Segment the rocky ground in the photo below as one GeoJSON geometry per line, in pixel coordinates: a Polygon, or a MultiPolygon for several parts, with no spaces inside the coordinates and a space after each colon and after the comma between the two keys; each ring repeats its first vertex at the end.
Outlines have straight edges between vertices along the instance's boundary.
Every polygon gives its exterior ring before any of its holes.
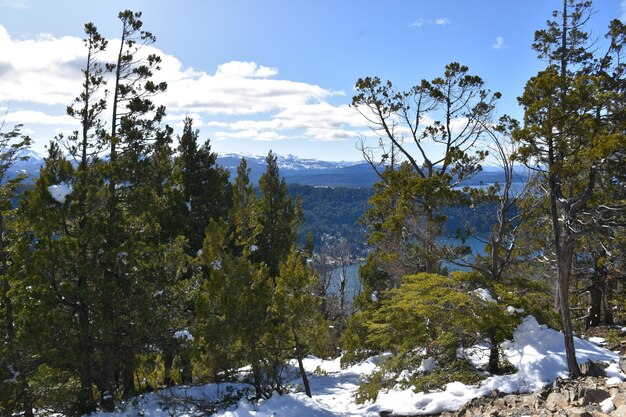
{"type": "Polygon", "coordinates": [[[506,416],[515,417],[549,417],[553,416],[564,417],[599,417],[603,416],[618,417],[626,417],[626,382],[608,386],[604,377],[585,377],[576,381],[564,380],[558,380],[541,392],[529,394],[516,394],[504,395],[495,391],[491,397],[477,398],[456,412],[444,412],[440,417],[502,417],[506,416]]]}

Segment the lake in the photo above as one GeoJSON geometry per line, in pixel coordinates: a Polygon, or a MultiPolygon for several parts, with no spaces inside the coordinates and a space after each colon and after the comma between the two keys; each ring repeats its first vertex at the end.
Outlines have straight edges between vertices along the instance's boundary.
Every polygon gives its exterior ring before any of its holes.
{"type": "MultiPolygon", "coordinates": [[[[347,285],[346,294],[348,299],[352,299],[359,294],[362,288],[359,277],[359,268],[363,263],[357,263],[355,264],[351,264],[346,267],[347,285]]],[[[344,270],[340,267],[333,269],[332,276],[332,282],[328,292],[336,295],[339,291],[339,284],[341,275],[344,270]]],[[[466,241],[466,245],[471,246],[473,254],[485,254],[484,249],[484,243],[472,236],[466,241]]],[[[446,262],[444,264],[450,271],[463,270],[467,269],[446,262]]]]}

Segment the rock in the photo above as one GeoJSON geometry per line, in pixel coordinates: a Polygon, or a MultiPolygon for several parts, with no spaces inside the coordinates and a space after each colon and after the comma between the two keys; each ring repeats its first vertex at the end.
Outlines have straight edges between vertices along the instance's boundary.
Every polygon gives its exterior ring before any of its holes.
{"type": "Polygon", "coordinates": [[[450,412],[440,415],[444,417],[522,417],[605,417],[609,416],[620,417],[626,417],[626,383],[618,385],[607,386],[605,377],[585,377],[578,379],[557,381],[540,392],[528,394],[504,394],[500,392],[495,392],[490,396],[475,398],[456,412],[450,412]],[[611,398],[616,409],[607,414],[603,412],[600,403],[610,401],[611,398]]]}
{"type": "Polygon", "coordinates": [[[611,396],[608,391],[601,389],[584,389],[583,393],[579,401],[580,404],[584,406],[593,403],[598,404],[611,396]]]}
{"type": "Polygon", "coordinates": [[[593,362],[592,360],[588,360],[588,361],[579,365],[581,371],[583,375],[587,376],[596,377],[602,377],[606,376],[605,370],[608,365],[604,363],[593,362]]]}
{"type": "Polygon", "coordinates": [[[609,416],[614,417],[626,417],[626,405],[620,405],[620,406],[610,413],[609,416]]]}
{"type": "Polygon", "coordinates": [[[568,417],[594,417],[591,413],[587,411],[583,408],[579,408],[575,407],[577,408],[571,408],[567,410],[566,411],[568,417]]]}
{"type": "Polygon", "coordinates": [[[613,401],[614,404],[616,408],[618,408],[623,405],[625,405],[626,407],[626,392],[624,392],[623,391],[615,394],[613,401]]]}
{"type": "Polygon", "coordinates": [[[626,356],[620,356],[619,361],[619,365],[622,372],[626,373],[626,356]]]}
{"type": "Polygon", "coordinates": [[[553,412],[557,412],[557,410],[561,410],[568,406],[568,398],[564,394],[556,392],[551,392],[548,396],[545,402],[545,406],[549,411],[553,412]]]}

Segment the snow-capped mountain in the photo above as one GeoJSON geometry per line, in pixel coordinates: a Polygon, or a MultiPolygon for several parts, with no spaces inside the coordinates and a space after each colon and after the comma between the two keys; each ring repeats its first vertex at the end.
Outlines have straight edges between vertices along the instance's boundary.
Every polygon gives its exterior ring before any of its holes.
{"type": "MultiPolygon", "coordinates": [[[[290,184],[297,184],[314,186],[347,187],[370,187],[380,179],[368,163],[362,161],[324,161],[313,159],[302,158],[292,155],[276,155],[281,176],[290,184]]],[[[251,170],[250,181],[256,184],[266,169],[266,156],[260,156],[240,154],[225,154],[217,156],[217,164],[229,170],[231,176],[231,180],[235,178],[237,168],[242,158],[246,158],[248,165],[251,170]]],[[[36,178],[40,168],[44,163],[44,155],[32,150],[22,150],[18,156],[27,158],[18,161],[12,166],[7,176],[8,180],[20,174],[25,174],[31,178],[36,178]]],[[[485,167],[482,172],[464,182],[463,185],[478,186],[504,180],[503,173],[501,167],[485,167]]],[[[520,175],[520,181],[524,175],[520,175]]]]}
{"type": "MultiPolygon", "coordinates": [[[[321,186],[334,186],[365,187],[370,186],[377,181],[377,177],[369,165],[363,161],[344,161],[338,162],[299,158],[293,155],[276,155],[280,173],[288,183],[296,183],[304,185],[321,186]]],[[[255,184],[266,169],[265,156],[244,155],[236,154],[226,154],[217,157],[217,163],[230,171],[232,179],[236,174],[236,170],[241,158],[245,158],[251,171],[250,180],[255,184]]]]}
{"type": "MultiPolygon", "coordinates": [[[[342,168],[361,164],[363,161],[342,161],[338,162],[330,161],[322,161],[314,159],[300,158],[294,155],[289,154],[285,156],[276,154],[277,161],[278,165],[281,170],[290,170],[331,169],[342,168]]],[[[254,163],[265,166],[266,164],[266,155],[236,154],[230,153],[219,156],[217,160],[224,161],[231,161],[238,165],[241,158],[246,158],[248,164],[254,163]]]]}
{"type": "Polygon", "coordinates": [[[25,149],[18,152],[17,155],[18,160],[12,165],[7,174],[7,179],[10,179],[22,174],[26,175],[31,178],[38,176],[40,167],[42,167],[44,163],[44,155],[29,149],[25,149]]]}

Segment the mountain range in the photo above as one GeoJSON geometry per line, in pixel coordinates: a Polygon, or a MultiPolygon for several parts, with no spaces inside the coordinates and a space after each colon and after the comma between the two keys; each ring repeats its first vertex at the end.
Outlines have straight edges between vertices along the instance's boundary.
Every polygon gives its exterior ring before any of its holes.
{"type": "MultiPolygon", "coordinates": [[[[281,174],[289,184],[297,184],[322,187],[353,187],[360,188],[373,186],[379,179],[375,172],[366,161],[346,161],[336,162],[302,158],[292,155],[276,155],[279,168],[281,174]]],[[[251,170],[250,181],[257,184],[260,177],[266,169],[265,156],[257,156],[233,154],[225,154],[217,157],[217,164],[229,170],[231,178],[235,178],[237,167],[244,156],[251,170]]],[[[21,174],[25,174],[32,178],[36,178],[39,168],[44,164],[44,156],[32,150],[24,150],[19,154],[27,159],[17,161],[12,167],[8,175],[9,178],[21,174]]],[[[503,170],[498,167],[487,167],[482,171],[462,184],[465,185],[478,186],[504,180],[503,170]]]]}

